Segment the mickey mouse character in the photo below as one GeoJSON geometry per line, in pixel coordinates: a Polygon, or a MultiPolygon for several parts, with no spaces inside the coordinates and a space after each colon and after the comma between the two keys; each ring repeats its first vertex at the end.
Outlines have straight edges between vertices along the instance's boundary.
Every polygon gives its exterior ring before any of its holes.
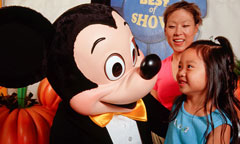
{"type": "MultiPolygon", "coordinates": [[[[4,54],[10,55],[9,51],[13,52],[17,49],[21,49],[18,53],[15,60],[7,65],[11,65],[9,70],[15,69],[19,66],[15,61],[23,58],[19,54],[29,53],[34,61],[29,62],[31,68],[26,68],[27,70],[21,73],[22,80],[12,72],[10,76],[7,71],[1,73],[0,85],[10,87],[22,87],[38,81],[46,76],[54,89],[63,100],[59,105],[51,130],[50,143],[56,144],[65,143],[139,143],[152,143],[151,131],[153,131],[161,136],[165,136],[167,125],[164,121],[168,118],[161,118],[161,114],[157,113],[158,103],[151,100],[152,96],[148,94],[154,85],[157,77],[156,76],[161,66],[161,62],[158,56],[154,55],[144,56],[138,48],[127,22],[111,7],[99,4],[83,4],[70,9],[64,13],[54,22],[53,27],[40,15],[32,15],[33,11],[25,8],[13,7],[5,8],[6,13],[11,11],[13,15],[26,14],[20,16],[20,19],[15,17],[10,20],[6,17],[7,24],[13,24],[14,28],[11,33],[6,29],[5,24],[0,24],[0,32],[5,31],[0,35],[4,40],[4,54]],[[5,32],[9,35],[13,35],[13,38],[4,38],[5,32]],[[28,23],[30,17],[35,19],[35,22],[28,23]],[[28,39],[22,38],[21,34],[26,35],[28,39]],[[10,41],[18,44],[8,45],[10,41]],[[21,27],[28,30],[23,32],[21,27]],[[32,44],[26,48],[25,47],[28,43],[32,44]],[[41,26],[37,23],[41,21],[41,26]],[[13,80],[11,75],[15,75],[13,80]],[[17,13],[16,9],[20,9],[17,13]],[[43,26],[42,22],[46,22],[43,26]],[[34,67],[36,63],[38,66],[34,67]]],[[[7,26],[9,30],[12,26],[7,26]]]]}

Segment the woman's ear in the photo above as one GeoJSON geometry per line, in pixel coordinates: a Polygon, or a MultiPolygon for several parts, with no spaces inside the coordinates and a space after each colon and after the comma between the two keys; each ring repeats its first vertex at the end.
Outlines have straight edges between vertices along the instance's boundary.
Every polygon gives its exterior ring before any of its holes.
{"type": "Polygon", "coordinates": [[[195,34],[198,32],[199,28],[199,24],[196,24],[195,27],[195,34]]]}
{"type": "Polygon", "coordinates": [[[6,87],[13,88],[17,88],[26,86],[37,82],[44,78],[46,73],[47,55],[53,37],[54,31],[52,24],[44,17],[39,13],[31,9],[23,7],[17,6],[12,6],[10,7],[4,7],[0,9],[0,55],[1,66],[0,75],[0,85],[6,87]]]}

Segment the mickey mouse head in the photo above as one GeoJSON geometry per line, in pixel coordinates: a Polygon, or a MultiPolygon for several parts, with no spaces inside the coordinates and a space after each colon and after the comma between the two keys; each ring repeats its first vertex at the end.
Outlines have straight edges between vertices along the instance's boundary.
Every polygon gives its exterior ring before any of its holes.
{"type": "Polygon", "coordinates": [[[128,25],[122,17],[113,9],[104,5],[94,4],[83,4],[75,7],[65,12],[52,24],[40,14],[30,9],[22,7],[7,7],[0,10],[0,17],[2,20],[0,23],[1,61],[5,61],[4,66],[6,70],[0,72],[0,85],[7,87],[22,87],[39,81],[46,76],[54,89],[63,100],[63,103],[69,103],[76,112],[86,115],[93,115],[108,112],[130,111],[136,105],[136,101],[142,98],[150,91],[154,84],[156,79],[156,75],[161,66],[161,60],[155,55],[151,55],[144,57],[137,47],[130,29],[128,25]]]}

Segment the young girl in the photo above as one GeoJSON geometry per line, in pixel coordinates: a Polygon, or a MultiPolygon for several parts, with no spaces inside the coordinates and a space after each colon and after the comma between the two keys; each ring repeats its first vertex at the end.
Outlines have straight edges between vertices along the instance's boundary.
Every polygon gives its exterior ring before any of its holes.
{"type": "Polygon", "coordinates": [[[238,128],[239,122],[234,106],[239,109],[240,107],[240,103],[234,95],[234,92],[237,86],[237,77],[234,71],[235,65],[234,60],[234,56],[231,45],[227,39],[223,37],[216,37],[215,42],[208,40],[201,40],[193,42],[183,53],[179,63],[179,69],[177,75],[177,79],[180,89],[183,94],[176,99],[170,117],[171,122],[170,122],[166,138],[164,143],[171,144],[194,144],[211,143],[219,144],[223,143],[228,144],[231,142],[235,144],[239,144],[238,133],[238,128]]]}

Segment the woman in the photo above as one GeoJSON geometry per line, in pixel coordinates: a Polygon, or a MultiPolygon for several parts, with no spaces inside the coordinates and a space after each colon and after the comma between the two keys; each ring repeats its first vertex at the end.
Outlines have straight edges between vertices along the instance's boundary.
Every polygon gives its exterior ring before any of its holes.
{"type": "Polygon", "coordinates": [[[165,25],[164,29],[166,38],[169,44],[173,50],[173,54],[162,61],[162,67],[158,75],[158,79],[151,93],[161,104],[169,110],[171,110],[174,100],[176,96],[181,95],[178,84],[176,80],[176,73],[177,75],[179,61],[183,51],[194,41],[194,38],[198,31],[199,25],[203,24],[202,23],[201,14],[199,7],[193,3],[189,3],[184,1],[182,1],[173,4],[167,7],[164,13],[164,21],[165,25]]]}

